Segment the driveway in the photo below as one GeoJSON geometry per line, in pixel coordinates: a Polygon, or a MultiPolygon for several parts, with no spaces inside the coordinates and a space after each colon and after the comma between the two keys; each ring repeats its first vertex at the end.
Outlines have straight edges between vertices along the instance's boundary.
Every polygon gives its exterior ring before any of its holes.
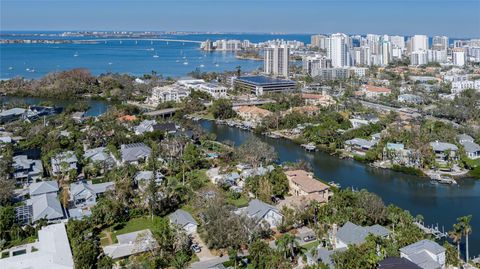
{"type": "MultiPolygon", "coordinates": [[[[221,257],[216,257],[212,259],[204,261],[196,262],[191,264],[190,269],[206,269],[214,266],[221,263],[228,261],[228,256],[225,256],[221,257]]],[[[203,253],[203,250],[202,251],[203,253]]]]}
{"type": "Polygon", "coordinates": [[[200,261],[206,261],[218,258],[218,256],[213,255],[207,247],[205,243],[203,241],[198,234],[199,233],[195,233],[191,236],[193,237],[193,242],[198,244],[201,248],[201,252],[196,254],[200,261]]]}

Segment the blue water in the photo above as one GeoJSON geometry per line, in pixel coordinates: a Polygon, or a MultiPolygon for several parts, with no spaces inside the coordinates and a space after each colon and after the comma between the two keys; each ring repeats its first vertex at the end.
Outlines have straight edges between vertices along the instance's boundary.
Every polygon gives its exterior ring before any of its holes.
{"type": "MultiPolygon", "coordinates": [[[[200,125],[208,132],[215,134],[218,141],[228,141],[233,142],[235,146],[239,146],[249,138],[255,136],[274,147],[279,157],[279,162],[294,162],[300,160],[304,160],[310,163],[316,176],[326,181],[334,181],[340,184],[344,188],[366,189],[382,197],[386,204],[394,204],[409,211],[414,216],[421,214],[424,218],[427,225],[438,225],[439,229],[450,230],[458,217],[466,215],[473,215],[471,223],[473,231],[469,238],[470,250],[470,257],[480,255],[480,180],[471,179],[458,179],[459,184],[454,186],[444,185],[439,184],[435,185],[431,184],[429,180],[417,176],[396,172],[390,170],[373,168],[353,160],[343,160],[320,151],[316,152],[307,152],[293,142],[285,139],[273,139],[263,136],[258,136],[250,132],[224,125],[218,125],[210,121],[201,121],[200,125]]],[[[462,251],[464,251],[465,240],[462,240],[462,251]]]]}
{"type": "MultiPolygon", "coordinates": [[[[108,72],[128,73],[139,76],[149,74],[153,71],[166,77],[182,77],[198,68],[202,71],[214,72],[233,71],[237,66],[241,66],[242,70],[249,71],[255,70],[262,66],[262,61],[244,60],[236,59],[233,52],[202,52],[198,43],[137,40],[115,39],[110,39],[93,44],[0,44],[0,78],[4,79],[19,76],[27,78],[39,78],[50,72],[76,68],[86,68],[96,75],[108,72]],[[152,57],[158,54],[158,58],[152,57]]],[[[280,38],[308,42],[310,35],[272,35],[244,34],[212,35],[200,34],[198,35],[172,35],[161,36],[165,38],[198,41],[224,39],[236,39],[243,40],[247,39],[253,42],[257,42],[280,38]]],[[[3,39],[58,39],[81,40],[94,40],[97,38],[85,37],[70,37],[66,38],[47,36],[26,36],[17,37],[2,36],[3,39]]]]}

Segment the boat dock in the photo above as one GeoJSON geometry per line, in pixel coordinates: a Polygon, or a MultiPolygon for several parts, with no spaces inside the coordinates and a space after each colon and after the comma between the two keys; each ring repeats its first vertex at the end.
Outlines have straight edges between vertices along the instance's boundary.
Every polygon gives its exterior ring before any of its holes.
{"type": "Polygon", "coordinates": [[[316,146],[312,143],[307,143],[309,144],[301,144],[301,147],[308,151],[314,151],[316,150],[316,146]]]}
{"type": "Polygon", "coordinates": [[[418,227],[424,232],[432,235],[437,239],[445,238],[448,237],[448,233],[444,231],[444,229],[442,226],[442,231],[440,231],[438,224],[435,226],[431,225],[430,227],[426,226],[425,225],[423,222],[417,222],[417,221],[413,223],[418,227]]]}

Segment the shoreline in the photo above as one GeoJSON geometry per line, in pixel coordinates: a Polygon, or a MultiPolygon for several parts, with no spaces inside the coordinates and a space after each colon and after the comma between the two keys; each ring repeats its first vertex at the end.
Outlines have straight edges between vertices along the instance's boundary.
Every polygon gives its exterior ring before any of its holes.
{"type": "MultiPolygon", "coordinates": [[[[436,181],[428,175],[430,170],[424,170],[420,169],[418,170],[423,173],[421,174],[405,172],[404,169],[409,169],[409,167],[399,166],[399,169],[394,169],[394,167],[389,167],[375,166],[375,162],[371,163],[365,162],[359,160],[352,154],[346,154],[345,150],[338,149],[334,151],[329,151],[324,149],[323,147],[315,146],[314,152],[319,151],[329,155],[334,156],[341,160],[345,159],[349,159],[357,161],[363,163],[363,164],[373,168],[387,170],[404,174],[416,176],[431,181],[436,181]]],[[[201,115],[195,114],[197,115],[188,115],[188,118],[196,121],[203,120],[208,121],[212,121],[219,125],[228,125],[228,126],[251,132],[251,133],[256,134],[251,128],[242,128],[235,125],[225,124],[227,123],[218,120],[204,117],[201,115]]],[[[278,131],[267,132],[278,136],[276,137],[269,136],[267,133],[260,133],[260,135],[274,139],[283,139],[288,140],[300,147],[302,142],[297,140],[296,139],[282,134],[278,131]]],[[[462,174],[452,175],[451,177],[458,180],[472,178],[469,171],[462,174]]],[[[311,150],[303,149],[307,152],[311,152],[311,150]]],[[[443,174],[442,172],[438,172],[436,173],[443,174]]],[[[453,187],[456,184],[452,184],[453,187]]]]}

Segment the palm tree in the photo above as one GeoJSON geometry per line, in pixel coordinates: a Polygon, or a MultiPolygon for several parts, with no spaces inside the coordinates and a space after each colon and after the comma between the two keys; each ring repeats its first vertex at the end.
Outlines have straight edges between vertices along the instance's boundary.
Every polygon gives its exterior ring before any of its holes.
{"type": "Polygon", "coordinates": [[[450,238],[452,239],[455,244],[456,242],[457,248],[457,257],[460,258],[460,245],[462,237],[462,228],[460,223],[458,223],[453,225],[453,230],[448,233],[450,238]]]}
{"type": "Polygon", "coordinates": [[[295,257],[295,248],[299,246],[295,239],[295,236],[292,235],[288,233],[280,237],[276,242],[277,248],[278,246],[279,251],[283,253],[286,259],[289,254],[292,259],[295,257]]]}
{"type": "Polygon", "coordinates": [[[471,218],[472,220],[472,215],[467,215],[469,216],[464,216],[457,219],[457,221],[459,221],[460,226],[462,230],[462,234],[466,237],[466,261],[468,264],[469,258],[469,242],[468,237],[472,232],[472,228],[470,224],[471,218]]]}

